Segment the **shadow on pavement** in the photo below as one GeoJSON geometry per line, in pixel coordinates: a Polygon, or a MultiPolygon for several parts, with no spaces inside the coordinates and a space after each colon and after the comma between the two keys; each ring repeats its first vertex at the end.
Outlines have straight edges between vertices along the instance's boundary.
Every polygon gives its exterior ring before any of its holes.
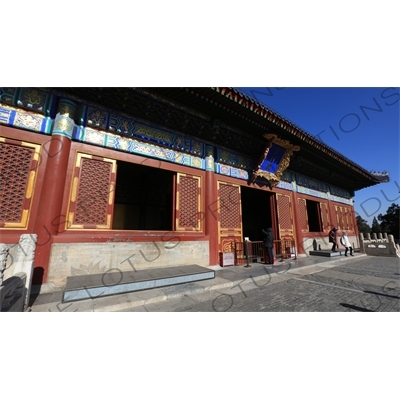
{"type": "Polygon", "coordinates": [[[400,299],[400,297],[398,296],[390,295],[377,292],[365,290],[364,293],[366,293],[373,294],[378,296],[382,296],[395,299],[400,299]]]}
{"type": "Polygon", "coordinates": [[[357,311],[368,312],[372,312],[374,311],[370,310],[360,307],[352,305],[345,303],[341,303],[339,304],[343,307],[352,309],[357,311]]]}

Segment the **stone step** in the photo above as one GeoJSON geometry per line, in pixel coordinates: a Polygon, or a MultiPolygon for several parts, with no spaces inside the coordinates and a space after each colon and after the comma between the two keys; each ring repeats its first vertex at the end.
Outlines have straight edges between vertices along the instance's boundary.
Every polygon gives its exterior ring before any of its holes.
{"type": "MultiPolygon", "coordinates": [[[[309,251],[309,255],[312,256],[332,257],[339,256],[344,256],[345,254],[345,249],[341,249],[337,251],[325,250],[315,250],[309,251]]],[[[353,255],[355,252],[359,252],[359,249],[355,249],[354,251],[353,249],[353,255]]],[[[350,256],[350,252],[348,252],[349,257],[350,256]]]]}
{"type": "Polygon", "coordinates": [[[67,282],[63,291],[62,302],[65,303],[80,300],[89,299],[149,289],[209,279],[213,279],[216,271],[194,264],[182,266],[161,268],[154,268],[146,270],[132,271],[124,271],[112,272],[112,269],[108,272],[100,274],[82,275],[67,277],[67,282]]]}

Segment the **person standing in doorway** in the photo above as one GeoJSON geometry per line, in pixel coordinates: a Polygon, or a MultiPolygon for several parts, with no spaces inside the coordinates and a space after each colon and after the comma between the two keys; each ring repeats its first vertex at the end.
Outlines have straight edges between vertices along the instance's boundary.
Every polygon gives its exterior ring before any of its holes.
{"type": "Polygon", "coordinates": [[[346,257],[349,249],[350,251],[350,256],[353,256],[353,249],[350,242],[346,232],[344,230],[342,233],[342,237],[340,238],[340,242],[345,248],[345,255],[346,257]]]}
{"type": "Polygon", "coordinates": [[[264,244],[268,258],[268,262],[265,263],[272,265],[274,264],[274,253],[273,249],[274,243],[274,235],[271,227],[268,227],[266,230],[262,229],[262,233],[264,234],[264,244]]]}
{"type": "Polygon", "coordinates": [[[337,246],[338,248],[337,239],[337,233],[338,229],[339,228],[335,227],[329,232],[329,242],[332,243],[333,243],[331,251],[336,251],[337,246]]]}

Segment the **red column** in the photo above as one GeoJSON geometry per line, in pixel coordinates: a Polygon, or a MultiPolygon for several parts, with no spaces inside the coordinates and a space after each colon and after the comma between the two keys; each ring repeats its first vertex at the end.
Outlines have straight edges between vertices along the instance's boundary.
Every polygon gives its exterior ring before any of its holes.
{"type": "MultiPolygon", "coordinates": [[[[74,127],[74,122],[69,116],[73,110],[69,109],[64,115],[57,114],[55,121],[49,148],[46,151],[47,159],[43,185],[41,190],[39,203],[34,232],[38,235],[35,255],[33,284],[39,284],[47,282],[48,271],[52,241],[53,236],[57,235],[60,226],[65,220],[65,216],[61,215],[62,202],[64,193],[68,162],[71,144],[71,139],[74,127]]],[[[65,109],[65,102],[60,102],[60,109],[65,109]]]]}
{"type": "Polygon", "coordinates": [[[305,251],[303,243],[303,238],[301,229],[301,225],[299,217],[298,204],[297,192],[292,192],[293,209],[294,217],[294,227],[295,237],[297,249],[297,254],[305,254],[305,251]]]}
{"type": "Polygon", "coordinates": [[[210,265],[216,265],[219,263],[218,244],[218,224],[216,207],[217,209],[217,187],[214,169],[214,160],[212,156],[208,156],[206,159],[205,194],[205,234],[209,236],[209,261],[210,265]]]}
{"type": "Polygon", "coordinates": [[[359,234],[357,222],[355,212],[354,204],[353,204],[350,206],[352,218],[354,229],[355,234],[356,236],[356,240],[357,246],[359,249],[360,245],[359,238],[359,234]]]}

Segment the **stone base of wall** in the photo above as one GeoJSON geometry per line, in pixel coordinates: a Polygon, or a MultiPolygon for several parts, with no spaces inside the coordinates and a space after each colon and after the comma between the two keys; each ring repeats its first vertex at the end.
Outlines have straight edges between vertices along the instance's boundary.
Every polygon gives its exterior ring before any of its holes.
{"type": "Polygon", "coordinates": [[[57,243],[52,245],[47,283],[48,287],[59,291],[65,284],[68,276],[92,274],[110,272],[143,270],[144,269],[177,266],[191,264],[197,264],[204,267],[209,266],[209,241],[199,241],[163,242],[158,242],[84,243],[57,243]]]}
{"type": "MultiPolygon", "coordinates": [[[[316,239],[310,238],[304,238],[303,240],[303,244],[305,252],[308,255],[310,251],[319,250],[330,250],[332,247],[332,243],[330,243],[327,236],[326,237],[314,238],[316,239]]],[[[355,249],[359,248],[358,244],[358,240],[357,236],[350,236],[349,234],[348,238],[353,247],[353,249],[355,249]]],[[[346,249],[340,243],[340,236],[338,236],[338,240],[337,240],[339,248],[339,250],[342,249],[346,249]]]]}

